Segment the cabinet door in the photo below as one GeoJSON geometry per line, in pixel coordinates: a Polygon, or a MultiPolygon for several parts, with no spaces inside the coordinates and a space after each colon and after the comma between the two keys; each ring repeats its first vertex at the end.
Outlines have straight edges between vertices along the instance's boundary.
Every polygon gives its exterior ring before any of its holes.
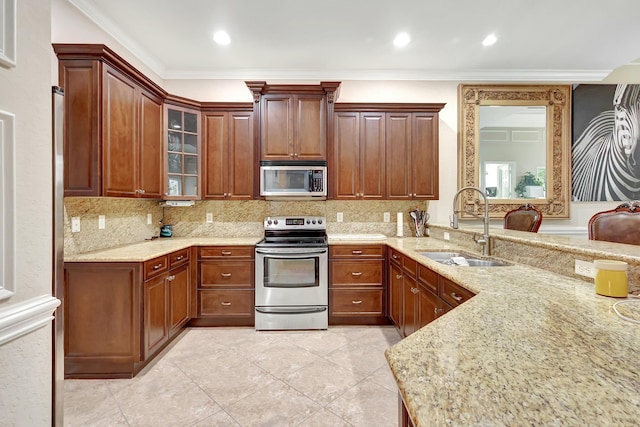
{"type": "Polygon", "coordinates": [[[261,104],[261,158],[264,160],[285,160],[293,158],[293,95],[264,95],[261,104]]]}
{"type": "Polygon", "coordinates": [[[420,285],[417,286],[419,291],[418,295],[419,303],[419,311],[418,328],[420,328],[435,320],[440,314],[440,302],[438,297],[426,288],[420,285]]]}
{"type": "Polygon", "coordinates": [[[386,165],[387,199],[411,199],[410,177],[411,173],[410,167],[411,145],[411,113],[387,113],[386,118],[386,165]]]}
{"type": "Polygon", "coordinates": [[[169,339],[169,331],[167,318],[168,312],[167,308],[168,300],[166,281],[166,275],[163,275],[144,283],[144,340],[143,345],[145,358],[149,357],[169,339]]]}
{"type": "Polygon", "coordinates": [[[402,331],[403,327],[402,323],[403,297],[403,274],[399,266],[393,263],[389,263],[389,316],[395,325],[402,331]]]}
{"type": "Polygon", "coordinates": [[[229,114],[229,145],[228,180],[229,178],[228,191],[229,197],[233,199],[242,199],[249,200],[253,199],[254,181],[254,171],[255,167],[254,163],[253,122],[253,112],[235,112],[229,114]]]}
{"type": "Polygon", "coordinates": [[[295,106],[294,141],[294,158],[308,160],[326,160],[326,130],[327,124],[326,109],[326,97],[315,95],[294,95],[295,106]]]}
{"type": "Polygon", "coordinates": [[[64,119],[64,196],[100,196],[102,191],[101,184],[100,117],[100,97],[101,65],[99,61],[91,60],[59,60],[59,84],[65,90],[64,103],[65,114],[64,119]]]}
{"type": "Polygon", "coordinates": [[[171,105],[165,107],[165,124],[167,148],[166,168],[167,172],[164,185],[164,198],[174,200],[192,200],[200,198],[200,151],[200,111],[171,105]]]}
{"type": "Polygon", "coordinates": [[[360,197],[364,199],[383,199],[385,195],[385,117],[384,113],[362,113],[361,118],[359,151],[360,149],[359,164],[360,197]]]}
{"type": "Polygon", "coordinates": [[[414,113],[412,116],[412,147],[411,158],[412,162],[411,173],[411,186],[414,199],[438,199],[439,195],[438,167],[439,163],[438,156],[438,129],[437,114],[429,113],[414,113]]]}
{"type": "Polygon", "coordinates": [[[137,88],[133,82],[117,71],[105,66],[103,70],[103,97],[102,101],[103,121],[102,132],[103,154],[103,195],[115,197],[137,197],[138,151],[136,128],[137,88]]]}
{"type": "Polygon", "coordinates": [[[417,287],[416,281],[407,275],[404,275],[403,290],[403,334],[405,337],[410,335],[418,329],[419,315],[419,291],[417,287]]]}
{"type": "Polygon", "coordinates": [[[139,143],[139,176],[138,181],[139,197],[147,198],[162,199],[162,164],[163,154],[162,150],[163,144],[163,127],[162,123],[163,113],[163,108],[162,101],[155,96],[145,91],[140,91],[140,98],[139,143]]]}
{"type": "Polygon", "coordinates": [[[218,199],[225,198],[227,194],[227,190],[228,170],[227,166],[228,160],[228,113],[225,112],[207,113],[204,119],[204,138],[203,163],[204,179],[203,198],[208,199],[218,199]]]}
{"type": "Polygon", "coordinates": [[[356,112],[341,112],[335,114],[334,127],[334,149],[333,178],[334,183],[333,190],[333,195],[335,199],[355,199],[359,197],[360,188],[359,183],[360,172],[359,163],[360,151],[359,147],[360,141],[360,114],[356,112]]]}
{"type": "Polygon", "coordinates": [[[169,326],[172,334],[176,332],[183,325],[189,320],[190,294],[189,265],[172,270],[168,279],[169,295],[170,301],[169,326]]]}

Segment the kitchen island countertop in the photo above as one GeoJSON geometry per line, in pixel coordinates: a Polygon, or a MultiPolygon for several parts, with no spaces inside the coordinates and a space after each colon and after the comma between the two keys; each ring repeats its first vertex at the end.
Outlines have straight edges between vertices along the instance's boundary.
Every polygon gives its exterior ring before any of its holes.
{"type": "MultiPolygon", "coordinates": [[[[424,257],[420,252],[431,250],[458,249],[455,245],[432,239],[391,239],[385,243],[444,276],[477,293],[473,298],[389,348],[386,356],[408,411],[416,426],[449,425],[637,425],[640,396],[640,325],[622,320],[612,310],[613,304],[620,300],[596,295],[592,283],[551,273],[542,269],[516,264],[506,267],[462,267],[443,265],[424,257]]],[[[627,316],[640,320],[640,303],[624,307],[627,316]]]]}

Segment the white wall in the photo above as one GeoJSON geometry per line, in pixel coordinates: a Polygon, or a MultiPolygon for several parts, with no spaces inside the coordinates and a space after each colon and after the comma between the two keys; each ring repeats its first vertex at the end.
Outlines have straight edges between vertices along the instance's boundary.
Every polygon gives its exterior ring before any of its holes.
{"type": "MultiPolygon", "coordinates": [[[[51,295],[52,283],[52,244],[51,119],[50,0],[17,0],[17,67],[7,69],[0,66],[0,109],[16,115],[15,179],[16,183],[15,207],[17,212],[15,226],[16,240],[15,250],[16,258],[15,295],[0,303],[0,309],[3,313],[43,295],[51,295]]],[[[47,326],[0,346],[0,424],[10,426],[44,426],[51,424],[51,368],[52,360],[51,321],[47,326]]]]}

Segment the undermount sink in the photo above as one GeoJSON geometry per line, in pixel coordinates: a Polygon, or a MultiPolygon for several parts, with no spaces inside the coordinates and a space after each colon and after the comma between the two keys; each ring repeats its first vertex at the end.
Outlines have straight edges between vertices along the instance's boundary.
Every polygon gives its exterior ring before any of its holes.
{"type": "Polygon", "coordinates": [[[462,252],[454,252],[434,251],[432,252],[421,252],[420,254],[426,257],[443,264],[460,266],[481,267],[499,267],[512,265],[502,261],[490,259],[482,259],[470,254],[462,252]]]}

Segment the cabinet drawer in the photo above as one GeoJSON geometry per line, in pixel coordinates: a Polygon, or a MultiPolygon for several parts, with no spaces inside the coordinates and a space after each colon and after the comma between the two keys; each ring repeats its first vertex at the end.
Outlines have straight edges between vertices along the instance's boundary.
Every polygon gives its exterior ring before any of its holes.
{"type": "Polygon", "coordinates": [[[330,248],[330,258],[384,258],[384,246],[380,245],[332,245],[330,248]]]}
{"type": "Polygon", "coordinates": [[[391,261],[396,263],[404,269],[406,273],[407,273],[413,277],[416,277],[417,265],[416,261],[408,257],[393,249],[390,249],[390,257],[391,261]]]}
{"type": "Polygon", "coordinates": [[[189,261],[189,252],[190,254],[189,248],[187,248],[182,250],[174,252],[169,255],[169,264],[170,268],[172,268],[183,264],[189,261]]]}
{"type": "Polygon", "coordinates": [[[330,263],[330,286],[338,286],[345,285],[349,286],[358,285],[382,285],[383,260],[368,260],[354,261],[332,260],[330,263]]]}
{"type": "Polygon", "coordinates": [[[203,247],[199,248],[199,257],[204,259],[205,258],[254,258],[254,246],[217,246],[215,247],[203,247]]]}
{"type": "Polygon", "coordinates": [[[254,290],[200,290],[198,293],[198,317],[235,316],[242,316],[251,317],[254,313],[254,290]]]}
{"type": "Polygon", "coordinates": [[[418,281],[424,286],[435,294],[437,294],[438,290],[438,274],[432,270],[427,267],[418,264],[417,277],[418,281]]]}
{"type": "Polygon", "coordinates": [[[144,262],[144,280],[154,277],[168,270],[169,266],[168,260],[168,256],[164,255],[144,262]]]}
{"type": "Polygon", "coordinates": [[[448,303],[453,307],[459,305],[473,297],[475,294],[461,286],[444,277],[440,276],[439,281],[439,287],[440,297],[448,303]]]}
{"type": "Polygon", "coordinates": [[[383,289],[332,289],[330,292],[330,314],[335,315],[383,315],[383,289]]]}
{"type": "Polygon", "coordinates": [[[254,262],[229,260],[227,261],[212,261],[200,262],[199,287],[205,288],[210,287],[245,287],[243,288],[253,287],[254,267],[254,262]]]}
{"type": "Polygon", "coordinates": [[[402,263],[403,255],[397,251],[393,249],[390,249],[389,252],[389,257],[390,261],[397,263],[398,265],[402,265],[402,263]]]}

